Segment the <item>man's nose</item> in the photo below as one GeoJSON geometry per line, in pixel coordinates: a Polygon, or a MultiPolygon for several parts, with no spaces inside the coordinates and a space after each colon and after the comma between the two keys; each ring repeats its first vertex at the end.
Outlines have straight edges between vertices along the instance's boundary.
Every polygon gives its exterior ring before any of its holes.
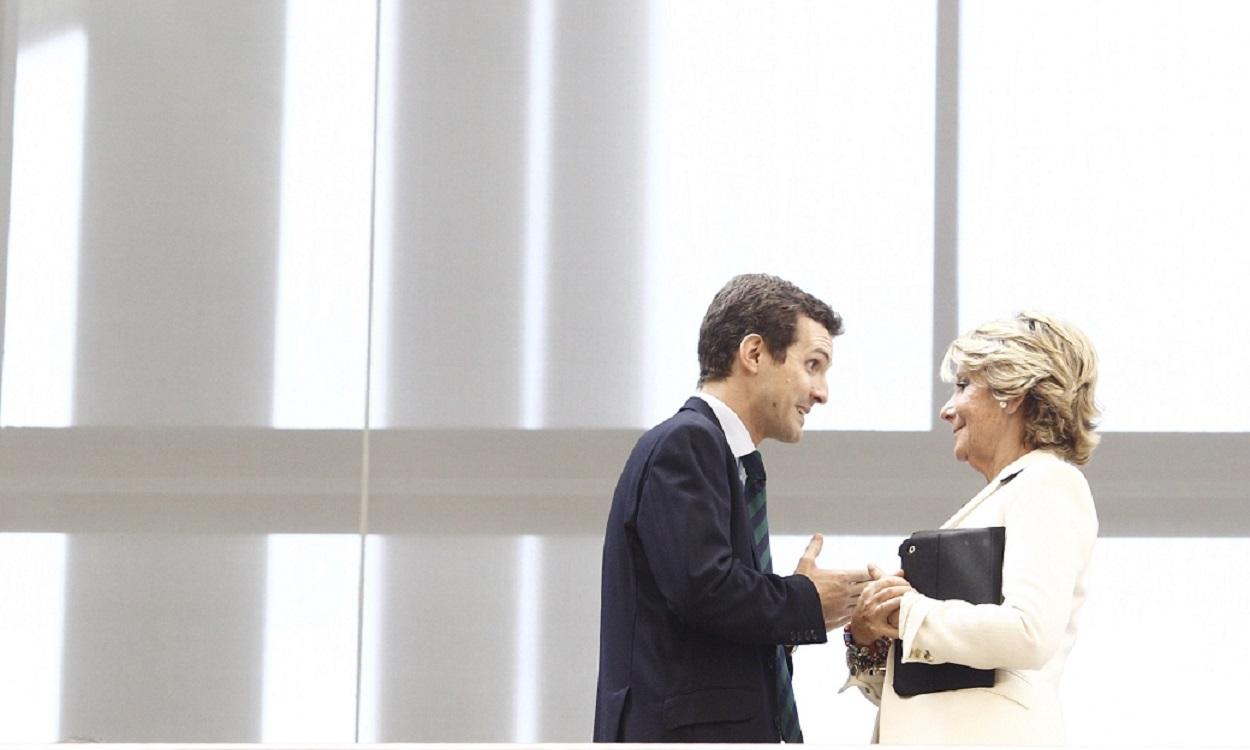
{"type": "Polygon", "coordinates": [[[826,379],[822,377],[817,380],[813,388],[811,395],[813,400],[818,403],[823,404],[827,403],[828,393],[828,388],[826,379]]]}

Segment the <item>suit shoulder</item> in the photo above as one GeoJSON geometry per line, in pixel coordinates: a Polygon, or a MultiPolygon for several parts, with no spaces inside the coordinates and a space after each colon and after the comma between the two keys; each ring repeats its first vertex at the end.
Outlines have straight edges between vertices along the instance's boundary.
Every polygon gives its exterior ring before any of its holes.
{"type": "Polygon", "coordinates": [[[650,430],[640,438],[632,453],[630,465],[645,471],[658,463],[665,464],[675,461],[682,463],[692,461],[708,466],[719,466],[721,461],[732,459],[724,434],[718,426],[704,415],[692,410],[682,410],[650,430]]]}
{"type": "Polygon", "coordinates": [[[720,427],[703,415],[691,409],[683,409],[646,433],[640,441],[653,445],[688,442],[721,444],[725,443],[724,434],[720,427]]]}

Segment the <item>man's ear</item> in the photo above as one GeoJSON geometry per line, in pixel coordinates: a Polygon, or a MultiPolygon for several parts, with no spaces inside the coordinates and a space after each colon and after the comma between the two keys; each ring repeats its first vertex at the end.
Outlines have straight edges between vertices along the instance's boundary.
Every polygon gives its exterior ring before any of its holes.
{"type": "Polygon", "coordinates": [[[747,373],[752,375],[757,374],[767,351],[765,343],[759,334],[751,333],[744,337],[739,344],[737,359],[747,373]]]}

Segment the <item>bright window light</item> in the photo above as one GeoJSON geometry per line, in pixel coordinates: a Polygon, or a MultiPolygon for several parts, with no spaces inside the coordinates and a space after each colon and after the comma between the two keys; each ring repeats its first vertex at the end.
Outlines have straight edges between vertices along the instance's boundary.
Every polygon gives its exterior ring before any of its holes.
{"type": "Polygon", "coordinates": [[[360,536],[354,535],[275,534],[268,538],[266,615],[264,636],[262,742],[351,742],[355,741],[358,591],[360,562],[360,536]]]}
{"type": "Polygon", "coordinates": [[[332,0],[297,0],[287,4],[286,68],[282,152],[282,184],[272,425],[284,428],[360,428],[364,421],[373,148],[373,111],[376,15],[374,3],[343,3],[332,0]]]}
{"type": "Polygon", "coordinates": [[[1250,667],[1250,658],[1233,646],[1243,639],[1244,623],[1250,620],[1250,599],[1241,594],[1237,580],[1250,561],[1250,538],[1103,538],[1096,541],[1089,596],[1081,614],[1079,633],[1062,684],[1068,743],[1073,746],[1166,747],[1244,746],[1246,741],[1244,676],[1250,667]],[[1202,678],[1194,682],[1161,665],[1172,623],[1180,626],[1178,607],[1185,607],[1199,623],[1198,640],[1209,645],[1211,667],[1201,669],[1202,678]],[[1109,693],[1106,683],[1108,674],[1116,674],[1119,687],[1109,693]]]}
{"type": "Polygon", "coordinates": [[[554,17],[554,0],[532,0],[530,7],[527,88],[528,93],[526,146],[525,245],[524,311],[522,337],[522,428],[540,429],[543,419],[546,357],[548,253],[549,249],[550,179],[554,17]]]}
{"type": "Polygon", "coordinates": [[[541,643],[542,624],[541,620],[543,561],[541,536],[525,535],[518,540],[516,570],[519,579],[516,592],[516,610],[517,614],[514,701],[514,726],[512,742],[523,743],[535,743],[539,741],[540,693],[542,689],[539,670],[539,657],[542,652],[541,643]]]}
{"type": "Polygon", "coordinates": [[[403,94],[396,89],[397,74],[397,56],[400,44],[399,12],[395,0],[381,2],[378,35],[377,142],[373,267],[371,298],[371,316],[369,398],[369,426],[379,428],[389,427],[388,411],[390,398],[390,350],[394,246],[396,209],[394,205],[397,116],[395,111],[397,97],[403,94]]]}
{"type": "Polygon", "coordinates": [[[1250,369],[1250,351],[1239,328],[1249,310],[1243,281],[1250,276],[1250,96],[1250,48],[1243,33],[1250,24],[1250,3],[1117,0],[1093,3],[966,1],[962,3],[961,57],[959,283],[961,329],[1034,306],[1071,320],[1089,333],[1101,356],[1099,399],[1105,407],[1104,429],[1126,431],[1250,431],[1250,390],[1218,386],[1250,369]]]}
{"type": "Polygon", "coordinates": [[[71,31],[18,51],[15,88],[10,225],[8,256],[2,388],[0,392],[0,426],[66,427],[72,424],[73,413],[84,124],[88,39],[82,30],[71,31]]]}
{"type": "Polygon", "coordinates": [[[928,430],[931,420],[933,219],[936,3],[824,2],[753,3],[702,0],[659,4],[653,7],[649,121],[647,297],[640,311],[648,353],[644,424],[668,417],[693,390],[698,375],[696,344],[700,318],[717,290],[735,273],[763,271],[782,276],[828,301],[846,320],[847,334],[835,342],[830,404],[811,413],[809,429],[928,430]]]}
{"type": "Polygon", "coordinates": [[[366,743],[383,742],[381,723],[382,699],[382,626],[385,608],[386,576],[386,538],[378,535],[367,535],[365,545],[366,554],[364,583],[363,634],[361,642],[361,655],[357,742],[366,743]]]}
{"type": "Polygon", "coordinates": [[[60,740],[60,719],[62,656],[65,604],[66,538],[64,534],[36,533],[0,533],[0,664],[4,667],[0,684],[0,743],[52,743],[60,740]]]}

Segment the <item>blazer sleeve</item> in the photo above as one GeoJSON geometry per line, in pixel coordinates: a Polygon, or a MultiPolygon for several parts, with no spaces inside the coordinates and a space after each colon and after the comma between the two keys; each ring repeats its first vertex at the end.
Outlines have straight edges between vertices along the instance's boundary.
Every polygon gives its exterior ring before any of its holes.
{"type": "Polygon", "coordinates": [[[1011,485],[1012,494],[1005,511],[1006,541],[1003,574],[1003,603],[999,605],[974,605],[958,600],[938,601],[912,591],[904,596],[899,615],[903,662],[958,663],[981,669],[1041,669],[1052,657],[1061,644],[1070,616],[1076,583],[1089,558],[1097,531],[1097,518],[1088,484],[1078,469],[1066,464],[1057,464],[1041,472],[1025,473],[1011,485]]]}
{"type": "Polygon", "coordinates": [[[735,556],[731,536],[732,491],[729,483],[738,478],[728,473],[722,436],[688,425],[670,432],[656,447],[640,490],[635,529],[648,567],[664,599],[676,616],[691,626],[730,641],[747,644],[813,643],[826,641],[820,602],[814,584],[804,576],[782,576],[761,573],[735,556]]]}

